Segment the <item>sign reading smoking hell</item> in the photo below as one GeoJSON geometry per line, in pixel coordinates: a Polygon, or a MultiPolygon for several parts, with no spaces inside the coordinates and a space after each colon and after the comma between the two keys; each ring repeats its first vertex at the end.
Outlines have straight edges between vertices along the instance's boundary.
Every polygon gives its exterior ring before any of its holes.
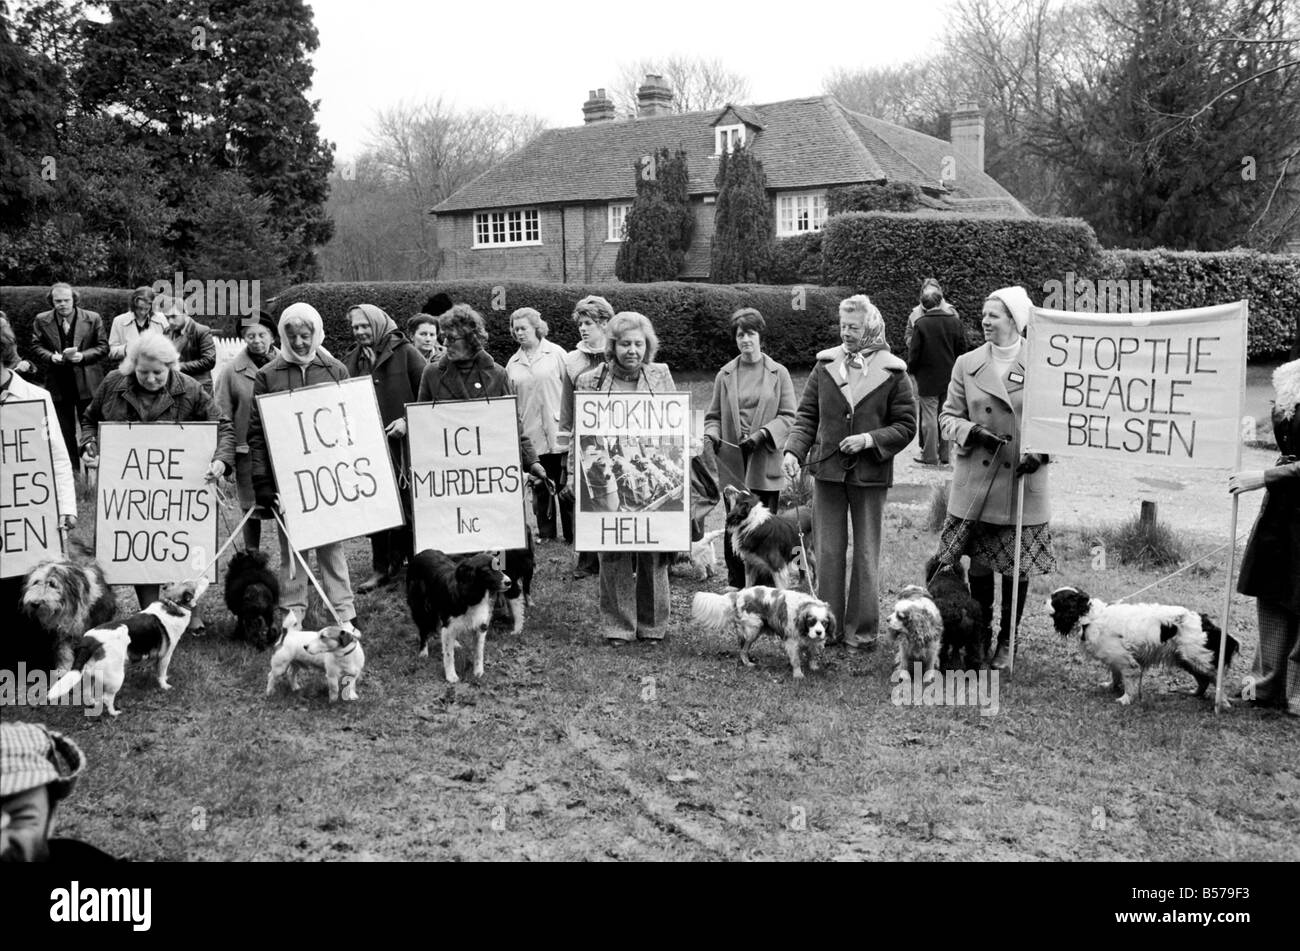
{"type": "Polygon", "coordinates": [[[289,391],[258,395],[258,405],[288,533],[295,548],[300,551],[400,526],[404,517],[372,379],[368,376],[337,383],[325,383],[289,391]]]}
{"type": "Polygon", "coordinates": [[[406,410],[410,442],[411,476],[415,552],[434,548],[450,554],[525,547],[525,477],[522,471],[515,398],[503,397],[494,399],[407,404],[406,410]]]}
{"type": "Polygon", "coordinates": [[[576,548],[587,551],[682,551],[690,548],[689,495],[689,393],[581,392],[575,395],[575,432],[572,448],[577,476],[584,491],[577,494],[581,501],[575,514],[576,548]]]}
{"type": "Polygon", "coordinates": [[[1244,387],[1247,307],[1244,301],[1219,306],[1153,314],[1103,315],[1035,309],[1028,337],[1023,444],[1025,451],[1126,460],[1134,463],[1187,468],[1230,468],[1237,464],[1244,387]]]}
{"type": "Polygon", "coordinates": [[[62,547],[46,406],[42,399],[0,403],[0,578],[23,576],[44,558],[60,556],[62,547]]]}
{"type": "MultiPolygon", "coordinates": [[[[96,554],[109,584],[165,584],[193,577],[207,565],[217,550],[218,506],[211,487],[205,480],[218,442],[216,422],[171,423],[126,423],[104,422],[99,424],[99,471],[96,519],[96,554]]],[[[216,581],[214,564],[208,569],[207,580],[216,581]]]]}

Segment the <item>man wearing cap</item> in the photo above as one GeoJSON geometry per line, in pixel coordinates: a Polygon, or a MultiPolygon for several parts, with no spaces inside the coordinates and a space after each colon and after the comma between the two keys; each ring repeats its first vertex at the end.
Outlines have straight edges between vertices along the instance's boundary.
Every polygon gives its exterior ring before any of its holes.
{"type": "Polygon", "coordinates": [[[39,724],[3,721],[0,725],[0,862],[87,861],[111,861],[111,857],[94,847],[74,840],[50,839],[57,803],[71,793],[85,762],[82,752],[70,739],[39,724]]]}
{"type": "Polygon", "coordinates": [[[154,310],[154,290],[148,286],[136,287],[131,296],[128,311],[116,316],[112,322],[109,334],[109,358],[115,360],[120,360],[125,354],[127,346],[142,334],[155,331],[165,333],[168,327],[167,320],[154,310]]]}

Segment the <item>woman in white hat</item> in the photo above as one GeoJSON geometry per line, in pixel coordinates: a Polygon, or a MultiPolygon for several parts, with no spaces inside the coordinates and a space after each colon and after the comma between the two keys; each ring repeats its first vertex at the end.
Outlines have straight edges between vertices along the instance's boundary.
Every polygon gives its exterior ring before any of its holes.
{"type": "Polygon", "coordinates": [[[940,560],[951,564],[965,554],[971,557],[969,577],[972,595],[980,603],[991,639],[994,594],[993,572],[1002,574],[999,632],[992,668],[1004,669],[1008,666],[1013,585],[1018,586],[1016,618],[1018,624],[1028,593],[1028,573],[1048,574],[1056,570],[1049,521],[1048,484],[1045,455],[1021,453],[1019,439],[1022,418],[1025,375],[1023,337],[1032,305],[1024,288],[1013,286],[993,292],[984,302],[982,316],[985,344],[957,358],[940,418],[941,438],[955,442],[953,482],[940,544],[940,560]],[[1018,484],[1023,478],[1025,487],[1019,578],[1013,578],[1018,484]]]}

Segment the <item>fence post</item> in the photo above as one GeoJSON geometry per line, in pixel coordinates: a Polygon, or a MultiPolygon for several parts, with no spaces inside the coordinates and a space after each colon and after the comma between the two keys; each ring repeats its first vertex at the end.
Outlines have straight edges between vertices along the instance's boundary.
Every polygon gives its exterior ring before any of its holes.
{"type": "Polygon", "coordinates": [[[1157,521],[1157,503],[1153,501],[1145,500],[1141,501],[1140,523],[1144,529],[1148,529],[1153,528],[1157,521]]]}

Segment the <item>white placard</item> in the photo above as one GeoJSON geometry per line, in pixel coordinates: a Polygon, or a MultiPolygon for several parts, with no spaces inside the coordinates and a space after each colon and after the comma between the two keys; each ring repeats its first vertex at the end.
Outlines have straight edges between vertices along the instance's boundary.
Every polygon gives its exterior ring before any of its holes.
{"type": "Polygon", "coordinates": [[[51,446],[50,424],[44,400],[23,400],[0,403],[0,578],[23,576],[44,559],[62,555],[62,542],[59,526],[60,521],[51,446]]]}
{"type": "Polygon", "coordinates": [[[402,525],[403,515],[391,459],[372,379],[367,376],[341,382],[320,384],[289,391],[258,395],[258,406],[288,532],[295,548],[301,551],[402,525]]]}
{"type": "Polygon", "coordinates": [[[414,527],[414,550],[437,549],[449,554],[525,547],[525,474],[522,470],[515,397],[408,404],[406,408],[411,467],[410,478],[414,527]]]}

